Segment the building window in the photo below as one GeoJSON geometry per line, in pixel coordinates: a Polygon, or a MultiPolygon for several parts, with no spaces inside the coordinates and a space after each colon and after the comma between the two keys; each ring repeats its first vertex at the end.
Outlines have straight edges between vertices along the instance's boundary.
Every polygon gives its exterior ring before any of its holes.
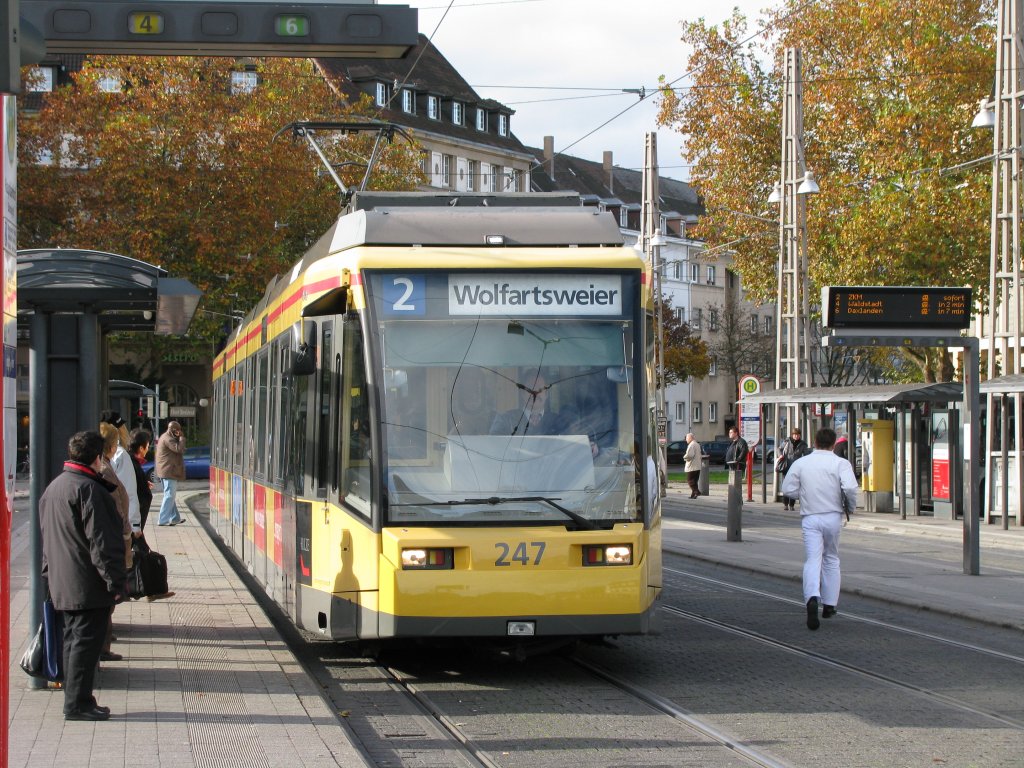
{"type": "Polygon", "coordinates": [[[716,285],[716,267],[712,265],[708,265],[706,273],[706,283],[709,285],[716,285]]]}
{"type": "Polygon", "coordinates": [[[730,270],[727,270],[727,276],[728,285],[731,289],[736,287],[736,273],[730,270]]]}
{"type": "Polygon", "coordinates": [[[499,114],[498,119],[498,132],[500,136],[508,136],[508,130],[509,120],[508,115],[503,114],[499,114]]]}
{"type": "Polygon", "coordinates": [[[702,326],[702,310],[699,308],[693,308],[691,311],[690,327],[695,330],[701,330],[702,326]]]}
{"type": "Polygon", "coordinates": [[[479,107],[476,111],[476,129],[479,131],[487,131],[487,119],[485,110],[479,107]]]}
{"type": "Polygon", "coordinates": [[[619,226],[622,228],[628,228],[628,211],[625,206],[619,208],[619,226]]]}
{"type": "Polygon", "coordinates": [[[749,319],[750,321],[750,330],[751,334],[756,336],[758,334],[759,326],[759,318],[755,315],[751,315],[749,319]]]}
{"type": "Polygon", "coordinates": [[[231,74],[231,91],[232,95],[238,95],[249,94],[255,91],[258,83],[258,74],[254,71],[233,71],[231,74]]]}
{"type": "Polygon", "coordinates": [[[402,94],[402,104],[403,112],[410,114],[415,114],[415,95],[413,91],[409,89],[403,89],[402,94]]]}
{"type": "Polygon", "coordinates": [[[387,85],[383,83],[376,83],[376,106],[387,106],[387,85]]]}
{"type": "Polygon", "coordinates": [[[699,264],[693,263],[695,264],[691,264],[690,277],[690,282],[695,283],[699,282],[699,264]]]}
{"type": "Polygon", "coordinates": [[[452,122],[456,125],[463,125],[464,121],[464,106],[459,102],[453,102],[452,107],[452,122]]]}
{"type": "Polygon", "coordinates": [[[499,180],[503,173],[502,167],[498,165],[491,165],[491,173],[489,187],[488,191],[495,192],[499,191],[499,180]]]}
{"type": "Polygon", "coordinates": [[[717,423],[718,402],[710,402],[708,409],[708,419],[709,423],[717,423]]]}
{"type": "Polygon", "coordinates": [[[676,316],[679,323],[686,323],[686,311],[685,307],[676,308],[676,316]]]}
{"type": "Polygon", "coordinates": [[[770,335],[772,332],[772,316],[766,315],[764,318],[764,331],[765,335],[770,335]]]}
{"type": "Polygon", "coordinates": [[[709,331],[718,331],[718,309],[709,309],[709,331]]]}
{"type": "Polygon", "coordinates": [[[478,161],[474,160],[468,160],[467,179],[467,191],[472,192],[477,189],[476,179],[478,172],[478,161]]]}
{"type": "Polygon", "coordinates": [[[434,120],[439,120],[439,98],[436,96],[427,96],[427,117],[434,120]]]}
{"type": "Polygon", "coordinates": [[[45,93],[54,91],[55,71],[54,67],[44,66],[30,67],[27,79],[26,91],[34,93],[45,93]]]}
{"type": "Polygon", "coordinates": [[[100,75],[98,83],[98,87],[101,92],[110,93],[120,93],[123,85],[121,74],[118,70],[104,70],[100,75]]]}
{"type": "Polygon", "coordinates": [[[675,414],[675,422],[685,423],[686,417],[686,401],[680,401],[676,403],[675,414]]]}
{"type": "Polygon", "coordinates": [[[693,423],[700,423],[702,420],[702,402],[694,402],[692,409],[692,415],[691,419],[693,423]]]}
{"type": "Polygon", "coordinates": [[[680,261],[676,261],[672,263],[673,269],[673,278],[676,280],[682,280],[682,265],[680,261]]]}
{"type": "Polygon", "coordinates": [[[709,371],[709,376],[717,376],[717,360],[713,356],[710,360],[709,371]]]}
{"type": "Polygon", "coordinates": [[[443,187],[450,188],[452,183],[452,155],[443,154],[442,157],[441,182],[443,187]]]}

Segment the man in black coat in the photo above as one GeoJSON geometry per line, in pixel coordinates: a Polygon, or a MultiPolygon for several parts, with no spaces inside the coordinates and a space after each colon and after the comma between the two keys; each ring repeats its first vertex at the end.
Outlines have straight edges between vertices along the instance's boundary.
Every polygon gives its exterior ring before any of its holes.
{"type": "Polygon", "coordinates": [[[98,705],[93,695],[94,679],[110,616],[111,607],[124,599],[126,575],[122,523],[110,491],[112,487],[99,476],[99,466],[105,442],[98,432],[77,432],[70,440],[63,473],[52,481],[39,500],[39,514],[43,548],[42,568],[55,610],[62,611],[64,624],[64,714],[66,720],[108,720],[110,715],[109,709],[98,705]]]}
{"type": "Polygon", "coordinates": [[[747,442],[740,436],[737,427],[730,427],[729,432],[730,444],[726,452],[725,459],[725,463],[728,468],[736,472],[745,472],[746,468],[749,449],[747,442]]]}

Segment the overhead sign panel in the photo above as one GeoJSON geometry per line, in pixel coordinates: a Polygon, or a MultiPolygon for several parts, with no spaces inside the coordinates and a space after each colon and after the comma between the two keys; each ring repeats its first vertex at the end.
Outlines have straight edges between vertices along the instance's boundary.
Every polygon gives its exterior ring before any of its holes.
{"type": "Polygon", "coordinates": [[[971,289],[967,287],[863,286],[832,286],[822,288],[823,326],[832,329],[883,329],[928,331],[934,329],[965,329],[971,326],[971,289]]]}
{"type": "Polygon", "coordinates": [[[404,5],[382,5],[354,2],[335,4],[327,2],[199,2],[186,0],[126,2],[112,1],[72,2],[57,0],[21,0],[21,16],[41,31],[48,53],[170,55],[399,58],[417,43],[418,27],[417,10],[404,5]]]}

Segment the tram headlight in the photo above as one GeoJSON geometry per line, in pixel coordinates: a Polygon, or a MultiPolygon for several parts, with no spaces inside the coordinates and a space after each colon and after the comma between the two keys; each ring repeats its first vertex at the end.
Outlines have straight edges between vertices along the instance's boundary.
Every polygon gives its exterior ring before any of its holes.
{"type": "Polygon", "coordinates": [[[632,546],[628,544],[621,545],[584,545],[583,550],[583,566],[614,566],[629,565],[633,564],[632,546]]]}
{"type": "Polygon", "coordinates": [[[401,552],[401,562],[403,570],[414,569],[452,569],[454,560],[452,548],[403,548],[401,552]]]}

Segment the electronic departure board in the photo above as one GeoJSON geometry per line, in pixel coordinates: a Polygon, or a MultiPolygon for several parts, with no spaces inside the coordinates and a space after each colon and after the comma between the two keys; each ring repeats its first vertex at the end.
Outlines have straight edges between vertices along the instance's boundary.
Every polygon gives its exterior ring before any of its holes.
{"type": "Polygon", "coordinates": [[[835,329],[963,329],[969,328],[971,319],[971,289],[966,287],[864,286],[832,286],[822,288],[823,327],[835,329]]]}

